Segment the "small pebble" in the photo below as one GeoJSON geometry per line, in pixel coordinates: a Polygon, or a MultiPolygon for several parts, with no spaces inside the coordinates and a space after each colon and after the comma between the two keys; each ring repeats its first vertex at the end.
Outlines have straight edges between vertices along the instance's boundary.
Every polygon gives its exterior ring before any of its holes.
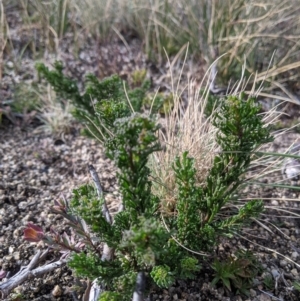
{"type": "Polygon", "coordinates": [[[294,260],[294,261],[299,257],[299,253],[295,251],[295,253],[294,251],[291,255],[292,260],[294,260]]]}
{"type": "Polygon", "coordinates": [[[272,200],[271,203],[273,206],[278,206],[279,204],[280,203],[276,200],[272,200]]]}
{"type": "Polygon", "coordinates": [[[298,269],[293,269],[290,271],[293,276],[297,277],[299,274],[297,270],[298,269]]]}
{"type": "Polygon", "coordinates": [[[58,297],[62,295],[62,290],[59,285],[56,285],[52,291],[52,295],[55,297],[58,297]]]}
{"type": "Polygon", "coordinates": [[[8,61],[6,64],[7,68],[12,69],[13,69],[14,65],[12,61],[8,61]]]}
{"type": "Polygon", "coordinates": [[[287,261],[283,259],[284,260],[280,260],[280,265],[281,267],[285,267],[289,264],[288,263],[287,261]]]}
{"type": "Polygon", "coordinates": [[[19,237],[20,235],[20,229],[18,228],[13,231],[13,236],[15,239],[19,237]]]}
{"type": "Polygon", "coordinates": [[[270,296],[265,294],[261,294],[259,297],[259,301],[272,301],[271,297],[270,296]]]}
{"type": "Polygon", "coordinates": [[[257,295],[255,290],[254,289],[250,289],[249,291],[250,293],[250,295],[253,299],[253,297],[257,297],[255,296],[257,295]]]}
{"type": "Polygon", "coordinates": [[[20,252],[15,252],[14,251],[13,256],[15,260],[16,261],[20,260],[20,252]]]}
{"type": "Polygon", "coordinates": [[[25,210],[27,208],[28,204],[26,201],[23,201],[18,204],[18,208],[21,210],[25,210]]]}
{"type": "Polygon", "coordinates": [[[277,271],[279,270],[273,269],[272,268],[271,272],[274,279],[276,279],[280,277],[280,273],[277,271]]]}
{"type": "Polygon", "coordinates": [[[9,246],[8,252],[10,253],[8,254],[12,254],[15,250],[15,247],[13,246],[9,246]]]}

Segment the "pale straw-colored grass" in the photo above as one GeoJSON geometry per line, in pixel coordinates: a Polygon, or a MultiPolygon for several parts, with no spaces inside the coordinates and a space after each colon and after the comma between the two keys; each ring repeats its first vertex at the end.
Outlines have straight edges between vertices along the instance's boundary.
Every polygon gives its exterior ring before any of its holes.
{"type": "MultiPolygon", "coordinates": [[[[178,82],[173,82],[174,78],[170,68],[171,78],[172,93],[174,103],[174,107],[161,121],[163,126],[158,135],[164,150],[153,154],[151,161],[152,174],[154,178],[154,192],[161,197],[163,210],[167,210],[168,207],[172,208],[175,201],[173,193],[175,188],[175,176],[172,166],[177,156],[181,156],[184,151],[188,151],[189,155],[195,159],[195,167],[197,170],[197,183],[202,186],[211,167],[215,154],[219,149],[215,139],[216,128],[210,122],[211,117],[206,118],[204,112],[206,106],[209,89],[209,81],[204,88],[204,93],[201,89],[192,79],[188,79],[187,85],[181,83],[181,74],[179,74],[178,82]],[[187,94],[186,103],[183,99],[183,94],[187,94]]],[[[171,69],[174,63],[168,62],[171,69]]],[[[210,70],[207,71],[206,77],[208,77],[210,70]]],[[[187,54],[186,48],[185,59],[187,54]]]]}
{"type": "Polygon", "coordinates": [[[0,0],[0,81],[1,83],[2,77],[4,66],[4,62],[3,57],[7,42],[7,35],[8,27],[4,10],[4,7],[2,1],[0,0]]]}
{"type": "Polygon", "coordinates": [[[215,0],[188,0],[183,3],[175,0],[140,0],[123,1],[119,0],[102,1],[88,0],[70,0],[70,6],[74,7],[78,18],[83,30],[93,33],[98,36],[100,40],[116,34],[126,45],[129,31],[135,33],[144,43],[144,49],[149,58],[162,62],[165,60],[164,50],[171,56],[176,55],[185,44],[189,42],[190,56],[207,63],[207,68],[219,55],[228,54],[218,60],[218,80],[227,86],[229,80],[238,81],[241,73],[241,68],[246,57],[247,63],[245,72],[247,77],[259,70],[257,75],[249,84],[264,82],[268,87],[264,92],[265,98],[273,94],[267,91],[279,90],[280,94],[277,99],[286,100],[299,104],[300,102],[291,90],[299,78],[300,60],[300,29],[298,16],[300,11],[297,0],[269,0],[263,1],[227,0],[223,1],[215,0]],[[269,63],[273,55],[272,64],[269,69],[269,63]]]}
{"type": "Polygon", "coordinates": [[[57,95],[48,83],[46,90],[42,92],[37,92],[40,99],[41,104],[39,112],[38,117],[44,124],[36,129],[36,131],[44,131],[52,134],[56,136],[66,134],[70,132],[74,119],[71,114],[72,107],[69,100],[61,100],[57,99],[57,95]]]}
{"type": "MultiPolygon", "coordinates": [[[[211,81],[215,75],[214,67],[217,61],[208,69],[200,85],[196,85],[192,79],[188,79],[186,84],[181,81],[181,71],[176,83],[172,75],[172,68],[176,62],[169,60],[171,84],[174,102],[174,109],[161,120],[163,126],[159,133],[159,138],[165,150],[154,154],[151,163],[154,181],[154,191],[162,200],[162,208],[168,211],[174,209],[174,204],[176,201],[174,194],[175,188],[175,176],[172,166],[177,156],[181,156],[184,151],[188,151],[190,157],[195,158],[195,167],[197,171],[197,185],[201,186],[205,185],[206,178],[212,166],[213,161],[215,157],[221,150],[216,141],[216,135],[217,129],[212,125],[211,121],[214,111],[208,118],[204,114],[211,81]],[[183,94],[186,98],[186,102],[183,101],[183,94]]],[[[250,175],[245,175],[248,182],[257,180],[267,176],[279,170],[283,160],[283,156],[270,153],[264,144],[263,148],[258,148],[253,155],[253,161],[249,170],[256,170],[250,175]]],[[[263,120],[266,127],[276,123],[281,114],[276,106],[263,114],[263,120]]],[[[241,73],[241,80],[234,85],[234,89],[228,92],[231,95],[237,95],[245,89],[248,85],[249,80],[244,80],[244,73],[241,73]]],[[[262,88],[255,90],[253,85],[252,89],[246,92],[254,97],[256,97],[262,93],[262,88]]]]}
{"type": "MultiPolygon", "coordinates": [[[[211,123],[211,117],[205,118],[204,113],[211,77],[214,71],[213,64],[207,72],[206,78],[203,82],[204,93],[200,93],[201,87],[195,85],[191,78],[185,84],[180,81],[181,77],[177,77],[177,82],[173,82],[172,70],[170,70],[171,76],[171,83],[174,101],[174,110],[165,116],[163,129],[159,132],[159,138],[164,147],[163,151],[154,154],[151,159],[150,166],[153,178],[153,192],[161,199],[161,211],[163,221],[165,215],[176,215],[176,192],[175,177],[172,165],[176,157],[181,155],[184,151],[188,151],[190,156],[194,158],[197,171],[197,185],[204,186],[206,178],[211,168],[215,155],[221,151],[215,139],[217,130],[211,123]],[[187,95],[187,102],[183,105],[182,98],[183,94],[187,95]]],[[[281,172],[282,164],[292,146],[283,154],[272,152],[272,142],[255,150],[252,163],[247,174],[245,174],[245,187],[255,182],[257,192],[262,190],[265,178],[274,178],[274,183],[268,185],[274,188],[281,185],[281,190],[292,186],[282,184],[283,179],[277,175],[281,172]]],[[[287,235],[271,221],[265,221],[270,217],[275,217],[291,219],[300,218],[300,212],[293,206],[286,203],[296,204],[297,199],[284,199],[285,206],[274,206],[266,205],[265,210],[261,217],[253,220],[258,226],[262,227],[273,235],[279,235],[288,240],[287,235]]],[[[255,246],[255,250],[260,249],[285,259],[299,267],[299,264],[277,250],[264,246],[256,241],[262,237],[254,236],[246,227],[242,229],[242,235],[236,234],[238,238],[246,240],[255,246]]],[[[239,198],[230,202],[220,211],[219,216],[225,217],[234,213],[249,200],[260,199],[259,195],[255,197],[249,197],[242,189],[238,192],[239,198]]],[[[268,111],[262,113],[265,126],[275,125],[282,114],[277,105],[268,111]]],[[[241,80],[234,85],[235,89],[230,94],[237,94],[248,86],[249,81],[243,79],[244,74],[241,74],[241,80]]],[[[255,97],[264,93],[263,84],[256,91],[253,84],[253,89],[244,92],[255,97]]],[[[275,137],[285,134],[287,130],[273,133],[275,137]]],[[[169,62],[170,69],[175,66],[176,62],[169,62]]],[[[262,198],[266,202],[277,198],[262,198]]],[[[183,247],[193,252],[188,245],[183,247]]],[[[283,201],[283,198],[278,197],[278,201],[283,201]]],[[[276,94],[269,97],[277,98],[276,94]]]]}
{"type": "MultiPolygon", "coordinates": [[[[218,60],[218,80],[227,86],[230,80],[236,81],[240,78],[241,68],[246,57],[247,62],[246,71],[246,77],[258,70],[257,83],[263,80],[268,86],[269,91],[278,90],[282,91],[279,97],[289,99],[296,103],[300,102],[294,94],[292,90],[299,79],[300,59],[300,22],[298,17],[300,10],[297,0],[271,0],[259,1],[233,0],[188,0],[183,3],[175,0],[58,0],[43,1],[39,0],[21,0],[15,8],[20,10],[20,15],[24,23],[27,38],[32,40],[27,43],[33,50],[40,53],[43,49],[47,52],[51,51],[57,52],[66,32],[72,33],[73,42],[79,47],[83,47],[85,42],[93,36],[97,42],[109,41],[113,36],[118,38],[125,44],[128,49],[132,33],[143,42],[145,52],[149,58],[159,62],[165,62],[164,48],[170,57],[176,54],[185,44],[189,42],[190,56],[209,66],[218,56],[227,53],[227,55],[218,60]],[[267,71],[270,59],[275,51],[271,68],[267,71]],[[44,41],[36,48],[37,39],[44,41]]],[[[9,6],[11,1],[3,0],[3,9],[9,6]]],[[[264,93],[269,94],[265,88],[264,93]]]]}

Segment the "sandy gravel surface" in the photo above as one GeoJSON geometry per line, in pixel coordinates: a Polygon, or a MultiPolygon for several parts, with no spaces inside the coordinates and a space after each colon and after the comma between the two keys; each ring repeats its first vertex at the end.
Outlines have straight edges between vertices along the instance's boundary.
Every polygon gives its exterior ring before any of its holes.
{"type": "MultiPolygon", "coordinates": [[[[29,221],[42,227],[48,233],[51,225],[60,231],[69,229],[62,225],[62,219],[51,213],[50,209],[55,199],[60,198],[62,194],[69,199],[74,188],[90,181],[87,165],[93,164],[101,177],[102,184],[107,193],[107,197],[112,207],[118,199],[115,177],[116,173],[113,167],[103,154],[101,147],[93,141],[79,135],[78,129],[74,129],[73,133],[57,139],[47,134],[36,134],[33,129],[29,128],[23,131],[17,128],[12,127],[0,130],[0,259],[0,269],[7,271],[7,278],[11,277],[23,266],[27,265],[38,248],[46,249],[42,244],[31,244],[23,241],[23,229],[29,221]]],[[[66,267],[40,279],[33,279],[18,289],[22,292],[28,290],[26,300],[47,300],[45,299],[36,299],[51,291],[58,285],[63,296],[60,300],[66,300],[65,292],[68,286],[72,285],[73,279],[70,272],[66,267]]],[[[59,255],[51,252],[42,264],[50,262],[59,255]]]]}
{"type": "MultiPolygon", "coordinates": [[[[87,165],[93,163],[99,173],[111,207],[115,207],[119,200],[115,178],[116,172],[111,163],[106,159],[102,149],[96,142],[80,136],[78,127],[74,127],[72,134],[56,137],[31,128],[24,130],[14,127],[10,127],[0,130],[0,241],[0,268],[8,273],[6,280],[13,276],[22,266],[26,266],[38,249],[46,249],[43,244],[31,244],[23,240],[23,229],[29,221],[39,225],[49,232],[50,226],[55,226],[59,231],[68,230],[62,219],[51,213],[50,208],[54,200],[58,198],[63,194],[67,199],[71,196],[72,189],[79,185],[90,181],[87,165]]],[[[271,209],[279,207],[290,211],[294,207],[294,212],[298,212],[299,202],[291,202],[286,199],[292,197],[299,197],[294,193],[287,191],[266,189],[261,191],[249,190],[247,196],[252,197],[260,196],[265,198],[266,210],[259,222],[255,222],[249,227],[245,229],[243,235],[247,240],[237,237],[229,241],[223,240],[216,250],[222,256],[240,248],[254,250],[266,271],[258,277],[249,297],[228,295],[223,288],[215,289],[210,287],[209,283],[213,277],[213,271],[208,267],[204,267],[203,272],[193,281],[180,281],[168,290],[154,290],[151,294],[151,300],[251,300],[255,301],[274,300],[298,300],[299,296],[292,286],[293,280],[299,280],[300,266],[289,261],[289,258],[299,263],[300,243],[300,222],[296,219],[284,217],[288,214],[271,209]],[[277,281],[277,290],[271,290],[265,287],[264,280],[268,276],[277,281]],[[258,246],[257,244],[277,251],[288,258],[280,256],[274,252],[258,246]],[[272,294],[278,298],[271,299],[272,294]]],[[[15,292],[21,292],[26,300],[74,300],[70,293],[70,287],[74,284],[75,280],[71,272],[66,266],[39,278],[30,279],[17,288],[15,292]]],[[[300,137],[296,134],[289,134],[282,137],[274,143],[272,147],[274,151],[282,149],[295,139],[300,137]]],[[[48,263],[59,257],[58,253],[50,252],[40,265],[48,263]]]]}

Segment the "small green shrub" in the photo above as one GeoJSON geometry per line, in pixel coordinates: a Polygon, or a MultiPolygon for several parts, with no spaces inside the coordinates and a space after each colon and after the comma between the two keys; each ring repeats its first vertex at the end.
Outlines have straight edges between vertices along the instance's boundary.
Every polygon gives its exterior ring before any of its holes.
{"type": "Polygon", "coordinates": [[[263,270],[256,259],[250,251],[244,251],[240,250],[234,255],[236,256],[230,258],[225,261],[220,261],[216,259],[212,265],[212,267],[215,271],[215,277],[212,282],[212,285],[216,285],[220,281],[230,291],[234,290],[238,293],[248,295],[248,290],[252,287],[252,283],[255,277],[263,270]]]}
{"type": "Polygon", "coordinates": [[[169,114],[172,110],[174,106],[174,98],[172,94],[168,94],[158,93],[155,95],[151,93],[146,97],[144,98],[143,103],[144,107],[147,109],[151,110],[151,112],[157,112],[164,116],[167,114],[169,114]]]}
{"type": "Polygon", "coordinates": [[[39,109],[41,103],[37,90],[37,88],[28,84],[26,84],[20,83],[15,86],[14,97],[11,107],[14,112],[21,113],[28,112],[39,109]]]}
{"type": "MultiPolygon", "coordinates": [[[[196,170],[193,158],[186,152],[177,157],[173,165],[176,181],[175,196],[176,200],[173,214],[164,216],[160,209],[161,201],[152,191],[151,171],[148,165],[149,155],[162,150],[157,134],[160,128],[155,115],[143,114],[143,101],[146,91],[145,86],[128,91],[132,98],[132,103],[128,102],[123,92],[120,79],[115,76],[99,82],[94,75],[88,76],[85,92],[81,94],[75,82],[64,76],[61,64],[56,64],[56,70],[50,71],[42,65],[37,66],[39,71],[51,84],[57,92],[72,100],[76,109],[73,115],[88,126],[90,136],[96,138],[103,143],[106,155],[113,161],[118,169],[117,175],[122,199],[119,210],[112,220],[106,205],[105,198],[96,171],[90,166],[90,170],[96,187],[84,185],[74,190],[71,203],[56,203],[55,210],[69,220],[76,233],[83,237],[84,251],[64,236],[64,241],[58,234],[54,241],[41,235],[40,230],[34,230],[33,226],[28,233],[31,239],[42,239],[48,243],[68,249],[73,252],[68,263],[78,276],[95,279],[110,292],[121,293],[121,300],[130,300],[138,273],[142,272],[150,275],[153,283],[161,287],[168,287],[177,279],[193,278],[201,268],[200,262],[203,257],[194,255],[208,251],[211,252],[221,236],[231,236],[253,217],[257,217],[263,211],[263,203],[259,200],[252,200],[226,214],[220,214],[227,204],[236,200],[239,190],[252,159],[253,152],[263,144],[272,140],[268,127],[265,127],[259,114],[260,108],[252,97],[247,99],[243,95],[227,97],[221,100],[217,110],[213,115],[212,123],[219,129],[216,139],[222,151],[216,154],[212,167],[205,181],[200,186],[196,179],[196,170]],[[98,243],[104,243],[104,252],[100,252],[98,243]],[[190,254],[189,249],[195,251],[190,254]]],[[[238,258],[229,264],[216,261],[213,266],[217,273],[214,284],[221,280],[229,290],[233,285],[243,292],[247,289],[249,280],[254,274],[255,260],[247,253],[238,253],[238,258]]],[[[119,298],[118,294],[113,298],[119,298]]]]}
{"type": "Polygon", "coordinates": [[[263,280],[263,282],[267,289],[274,289],[275,284],[272,276],[271,275],[267,275],[263,280]]]}
{"type": "Polygon", "coordinates": [[[298,291],[299,293],[300,291],[300,283],[298,281],[294,281],[293,283],[294,289],[298,291]]]}
{"type": "Polygon", "coordinates": [[[107,291],[102,293],[100,298],[99,301],[122,301],[122,297],[121,294],[113,292],[107,291]]]}
{"type": "Polygon", "coordinates": [[[131,78],[133,86],[136,87],[140,86],[146,80],[147,70],[145,69],[138,69],[134,71],[133,71],[131,75],[131,78]]]}
{"type": "MultiPolygon", "coordinates": [[[[211,116],[214,111],[219,105],[222,101],[222,97],[217,95],[212,95],[214,94],[209,93],[207,97],[207,100],[205,108],[205,113],[206,117],[207,117],[211,116]]],[[[205,91],[201,91],[202,96],[204,92],[205,91]]]]}

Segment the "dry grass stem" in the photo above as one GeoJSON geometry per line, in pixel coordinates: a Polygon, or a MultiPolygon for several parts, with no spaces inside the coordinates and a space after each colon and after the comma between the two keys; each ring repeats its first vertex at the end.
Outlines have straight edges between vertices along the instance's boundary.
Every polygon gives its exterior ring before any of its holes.
{"type": "Polygon", "coordinates": [[[180,90],[180,75],[177,83],[175,83],[172,74],[172,66],[174,66],[174,62],[169,62],[172,83],[174,107],[172,111],[166,115],[165,119],[162,120],[163,126],[159,133],[159,139],[164,147],[164,151],[156,153],[153,157],[152,168],[154,178],[158,184],[154,183],[154,187],[155,193],[159,195],[162,200],[162,209],[168,211],[167,207],[172,206],[176,200],[174,199],[173,192],[175,188],[175,178],[172,166],[176,157],[181,155],[184,151],[188,151],[190,156],[195,158],[195,167],[197,171],[197,183],[202,186],[211,167],[213,159],[219,148],[215,141],[215,136],[216,130],[210,122],[210,118],[205,118],[204,111],[206,105],[209,89],[209,82],[205,87],[203,95],[201,92],[201,88],[196,85],[194,81],[190,79],[186,87],[180,90]],[[185,103],[182,96],[185,92],[188,95],[185,103]]]}
{"type": "Polygon", "coordinates": [[[45,95],[40,93],[39,92],[39,96],[41,101],[41,105],[39,118],[44,124],[37,129],[38,131],[41,130],[55,134],[62,134],[67,133],[71,130],[73,118],[71,114],[71,106],[69,101],[67,100],[62,103],[58,100],[55,93],[52,89],[50,85],[48,85],[45,95]]]}
{"type": "Polygon", "coordinates": [[[4,8],[2,0],[0,0],[0,83],[2,79],[2,74],[4,66],[3,65],[3,57],[7,42],[7,36],[8,26],[6,20],[4,8]]]}

